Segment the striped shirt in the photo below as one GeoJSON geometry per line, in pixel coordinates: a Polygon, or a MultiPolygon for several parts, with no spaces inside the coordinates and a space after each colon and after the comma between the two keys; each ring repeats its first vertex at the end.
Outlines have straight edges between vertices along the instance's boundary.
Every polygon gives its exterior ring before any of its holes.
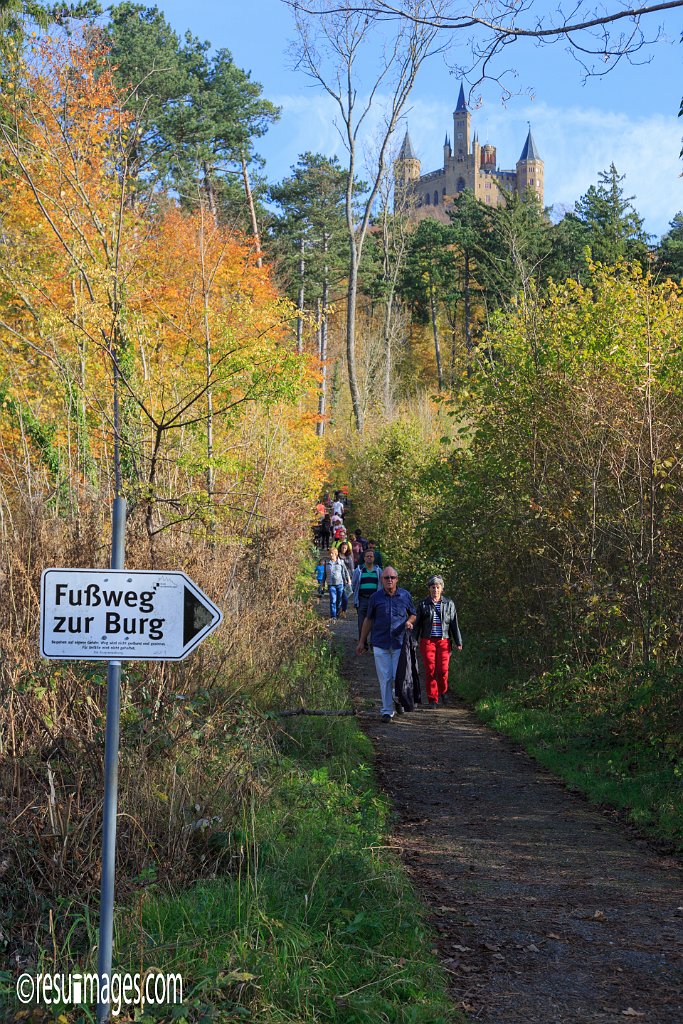
{"type": "Polygon", "coordinates": [[[433,604],[434,610],[434,615],[431,628],[430,637],[436,639],[442,639],[443,635],[441,611],[441,601],[433,604]]]}
{"type": "Polygon", "coordinates": [[[359,587],[359,597],[369,598],[372,594],[378,590],[379,584],[377,572],[374,568],[369,570],[364,566],[362,566],[359,587]]]}

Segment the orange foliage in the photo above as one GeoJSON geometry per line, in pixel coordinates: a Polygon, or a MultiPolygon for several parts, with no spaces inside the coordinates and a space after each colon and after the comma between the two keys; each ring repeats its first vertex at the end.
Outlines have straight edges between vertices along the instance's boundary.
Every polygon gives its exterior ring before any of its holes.
{"type": "Polygon", "coordinates": [[[107,455],[111,441],[110,407],[114,352],[120,368],[127,411],[125,443],[135,447],[130,461],[148,496],[158,483],[157,455],[162,438],[167,463],[182,461],[190,476],[220,465],[220,449],[231,447],[227,432],[249,402],[263,408],[290,401],[312,384],[305,361],[295,355],[291,342],[292,304],[277,295],[268,267],[257,268],[250,241],[217,224],[205,208],[183,213],[169,197],[156,196],[154,209],[135,204],[128,171],[130,119],[107,68],[105,47],[95,38],[78,37],[38,43],[28,61],[17,67],[13,85],[0,99],[4,129],[0,128],[0,215],[4,230],[0,243],[0,369],[9,403],[5,409],[17,432],[17,410],[26,409],[57,452],[67,452],[72,483],[87,476],[88,467],[107,455]]]}

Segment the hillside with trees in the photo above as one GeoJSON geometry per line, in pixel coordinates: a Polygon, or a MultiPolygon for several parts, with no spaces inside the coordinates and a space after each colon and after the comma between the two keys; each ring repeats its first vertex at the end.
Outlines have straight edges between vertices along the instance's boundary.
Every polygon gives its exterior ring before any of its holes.
{"type": "MultiPolygon", "coordinates": [[[[29,10],[51,24],[50,34],[28,32],[23,4],[2,7],[11,42],[0,49],[0,535],[2,596],[0,622],[0,1006],[22,965],[86,965],[96,942],[106,673],[98,662],[49,662],[39,656],[40,576],[46,566],[107,567],[110,559],[112,498],[127,499],[126,564],[137,569],[185,569],[224,611],[224,626],[187,662],[129,662],[122,669],[117,949],[127,965],[191,964],[195,981],[183,1020],[411,1021],[415,1024],[455,1021],[442,974],[436,978],[424,916],[398,863],[381,860],[392,810],[372,779],[372,745],[356,726],[334,646],[313,605],[311,530],[315,503],[329,486],[349,485],[353,514],[416,594],[436,571],[457,600],[469,648],[459,690],[482,718],[526,745],[558,774],[626,815],[673,851],[681,849],[683,489],[683,213],[671,208],[670,228],[657,244],[648,236],[625,179],[613,162],[558,221],[533,198],[511,195],[492,209],[465,192],[453,203],[448,223],[416,218],[392,187],[396,126],[438,29],[425,22],[402,23],[386,78],[394,89],[373,166],[360,160],[353,89],[337,94],[349,159],[305,151],[282,181],[271,181],[257,146],[280,112],[228,51],[173,30],[161,10],[124,2],[103,18],[55,24],[65,12],[29,10]],[[350,717],[282,725],[281,711],[327,709],[350,717]]],[[[319,84],[328,80],[312,38],[303,33],[303,62],[319,84]]],[[[341,38],[335,58],[351,77],[362,35],[341,38]]]]}

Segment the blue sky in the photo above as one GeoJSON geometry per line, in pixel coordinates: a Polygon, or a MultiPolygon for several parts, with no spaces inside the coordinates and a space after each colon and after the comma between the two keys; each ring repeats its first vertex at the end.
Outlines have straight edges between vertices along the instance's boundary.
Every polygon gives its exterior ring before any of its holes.
{"type": "MultiPolygon", "coordinates": [[[[558,45],[547,47],[516,43],[506,51],[506,65],[516,65],[516,86],[522,93],[502,105],[499,88],[493,82],[479,89],[481,104],[471,112],[480,140],[496,144],[499,166],[513,169],[522,149],[530,122],[537,147],[545,162],[546,204],[554,205],[556,215],[573,204],[613,161],[620,174],[625,174],[624,187],[652,235],[660,236],[683,205],[683,164],[679,158],[683,121],[677,117],[683,86],[680,10],[650,20],[652,32],[661,23],[666,36],[638,59],[651,56],[651,63],[635,66],[625,62],[604,77],[582,83],[580,67],[558,45]],[[524,91],[533,89],[533,101],[524,91]]],[[[294,71],[286,48],[295,35],[290,10],[279,0],[230,0],[224,5],[208,0],[158,0],[158,5],[177,32],[188,30],[217,47],[229,47],[236,62],[264,86],[264,96],[283,108],[281,119],[258,144],[269,180],[280,180],[305,150],[343,157],[329,102],[301,72],[294,71]]],[[[422,68],[413,93],[406,121],[424,173],[441,165],[444,134],[452,131],[452,114],[460,85],[447,66],[466,59],[456,51],[432,57],[422,68]]]]}

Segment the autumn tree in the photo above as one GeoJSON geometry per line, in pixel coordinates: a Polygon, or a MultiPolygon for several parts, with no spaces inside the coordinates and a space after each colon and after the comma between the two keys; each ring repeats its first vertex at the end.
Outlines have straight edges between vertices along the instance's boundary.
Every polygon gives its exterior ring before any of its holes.
{"type": "Polygon", "coordinates": [[[25,408],[22,423],[61,424],[53,445],[61,460],[72,461],[72,446],[78,453],[77,470],[93,458],[107,458],[111,439],[109,404],[112,382],[118,387],[123,408],[122,444],[126,478],[123,482],[134,508],[143,509],[149,541],[171,522],[214,513],[217,474],[231,428],[250,404],[269,405],[299,393],[305,371],[288,343],[292,306],[279,298],[266,268],[259,268],[250,241],[217,224],[206,203],[187,214],[170,201],[151,209],[128,205],[127,155],[133,123],[108,70],[105,44],[73,37],[36,45],[32,61],[18,67],[13,91],[5,96],[1,128],[6,179],[2,205],[4,305],[1,333],[9,412],[25,408]],[[205,488],[186,487],[180,479],[206,481],[205,488]]]}

